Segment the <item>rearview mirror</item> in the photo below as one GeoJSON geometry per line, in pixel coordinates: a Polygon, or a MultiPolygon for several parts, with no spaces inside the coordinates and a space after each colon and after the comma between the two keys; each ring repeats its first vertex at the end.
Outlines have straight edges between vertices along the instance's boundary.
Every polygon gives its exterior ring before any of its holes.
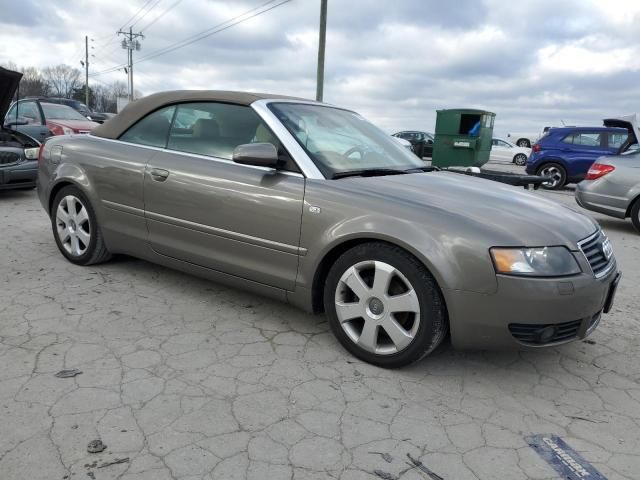
{"type": "Polygon", "coordinates": [[[280,164],[276,147],[270,143],[251,143],[249,144],[243,144],[236,147],[233,152],[232,159],[234,163],[272,168],[277,168],[280,164]]]}

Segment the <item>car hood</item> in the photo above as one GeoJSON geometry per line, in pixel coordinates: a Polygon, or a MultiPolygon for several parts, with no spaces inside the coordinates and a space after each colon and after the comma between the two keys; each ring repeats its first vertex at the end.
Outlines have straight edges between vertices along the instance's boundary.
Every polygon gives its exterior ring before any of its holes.
{"type": "Polygon", "coordinates": [[[380,198],[383,203],[394,201],[412,207],[432,211],[451,217],[457,217],[458,221],[478,228],[478,233],[483,232],[500,246],[541,246],[564,245],[572,249],[577,249],[576,243],[594,233],[599,227],[590,217],[571,208],[520,189],[496,182],[450,172],[433,172],[418,174],[394,175],[375,177],[352,177],[336,180],[353,193],[359,192],[380,198]]]}
{"type": "Polygon", "coordinates": [[[98,123],[92,121],[86,120],[87,121],[79,120],[52,119],[47,122],[52,123],[58,125],[74,129],[83,130],[91,130],[95,127],[99,125],[98,123]]]}
{"type": "Polygon", "coordinates": [[[22,77],[22,73],[10,70],[0,67],[0,121],[3,121],[11,103],[14,95],[17,90],[22,77]]]}

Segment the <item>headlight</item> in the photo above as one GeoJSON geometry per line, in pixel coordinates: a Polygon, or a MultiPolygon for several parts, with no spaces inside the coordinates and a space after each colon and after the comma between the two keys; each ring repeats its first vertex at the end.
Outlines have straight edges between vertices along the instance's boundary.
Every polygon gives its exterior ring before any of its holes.
{"type": "Polygon", "coordinates": [[[497,273],[511,275],[549,277],[571,275],[577,274],[581,272],[580,268],[571,252],[567,248],[560,246],[554,247],[520,248],[493,248],[490,250],[494,263],[495,268],[497,273]]]}
{"type": "Polygon", "coordinates": [[[73,129],[66,127],[63,126],[62,128],[64,136],[65,135],[73,135],[74,133],[73,129]]]}
{"type": "Polygon", "coordinates": [[[37,147],[35,148],[26,148],[24,151],[26,159],[31,160],[36,160],[38,157],[39,152],[39,148],[37,147]]]}

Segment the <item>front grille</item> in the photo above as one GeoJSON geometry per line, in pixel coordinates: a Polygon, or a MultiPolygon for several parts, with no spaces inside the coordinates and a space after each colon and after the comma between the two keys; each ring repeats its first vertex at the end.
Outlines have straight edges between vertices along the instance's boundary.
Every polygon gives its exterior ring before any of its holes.
{"type": "Polygon", "coordinates": [[[509,325],[509,329],[513,337],[517,340],[523,343],[533,345],[543,345],[566,341],[576,338],[583,320],[573,321],[555,324],[520,324],[514,323],[509,325]],[[550,327],[554,329],[553,335],[547,338],[541,339],[541,332],[550,327]]]}
{"type": "Polygon", "coordinates": [[[601,229],[596,232],[596,233],[579,242],[578,245],[585,256],[595,276],[600,277],[606,274],[613,268],[615,261],[611,245],[609,240],[601,229]]]}
{"type": "Polygon", "coordinates": [[[18,153],[9,151],[0,151],[0,165],[15,163],[16,163],[20,160],[20,156],[18,153]]]}

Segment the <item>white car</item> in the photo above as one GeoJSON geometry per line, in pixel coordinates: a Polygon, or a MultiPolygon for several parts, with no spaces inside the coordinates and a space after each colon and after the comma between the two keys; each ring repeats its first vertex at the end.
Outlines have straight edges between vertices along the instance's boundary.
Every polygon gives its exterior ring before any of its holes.
{"type": "Polygon", "coordinates": [[[507,162],[512,162],[519,166],[524,166],[531,152],[530,148],[519,147],[503,139],[497,138],[492,138],[492,146],[490,154],[490,161],[507,162]]]}

